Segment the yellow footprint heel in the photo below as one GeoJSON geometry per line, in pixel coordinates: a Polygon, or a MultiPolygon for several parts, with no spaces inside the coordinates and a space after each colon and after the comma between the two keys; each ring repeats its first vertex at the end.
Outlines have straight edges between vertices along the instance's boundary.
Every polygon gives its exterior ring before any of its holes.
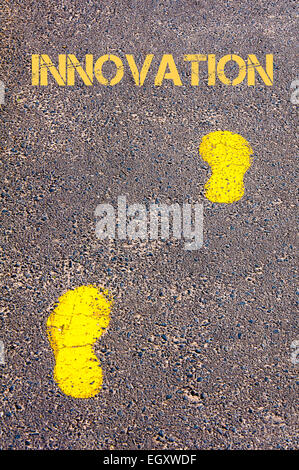
{"type": "Polygon", "coordinates": [[[93,345],[100,337],[109,324],[111,310],[113,302],[112,298],[108,291],[92,285],[78,287],[68,291],[59,298],[57,305],[48,318],[47,323],[47,333],[55,358],[54,378],[64,394],[77,398],[87,398],[94,397],[100,390],[102,386],[103,376],[99,361],[93,350],[93,345]]]}
{"type": "Polygon", "coordinates": [[[251,165],[253,159],[252,157],[253,151],[250,145],[242,136],[226,131],[216,131],[210,133],[203,137],[199,148],[199,152],[203,160],[209,164],[213,173],[205,186],[205,197],[212,202],[228,204],[239,200],[243,197],[245,188],[243,179],[245,173],[251,165]]]}

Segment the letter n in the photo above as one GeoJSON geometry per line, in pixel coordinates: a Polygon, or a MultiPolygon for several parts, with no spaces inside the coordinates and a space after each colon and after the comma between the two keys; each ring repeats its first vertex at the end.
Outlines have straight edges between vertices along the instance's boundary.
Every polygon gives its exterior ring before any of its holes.
{"type": "MultiPolygon", "coordinates": [[[[49,71],[59,86],[63,86],[66,85],[66,54],[59,54],[58,59],[59,64],[57,69],[48,55],[42,54],[39,57],[39,66],[37,66],[40,71],[40,85],[44,86],[48,85],[48,73],[49,71]]],[[[36,77],[36,71],[33,68],[34,66],[36,70],[36,67],[37,60],[36,55],[32,55],[32,83],[34,81],[35,82],[31,84],[38,84],[38,73],[36,77]]]]}
{"type": "Polygon", "coordinates": [[[269,86],[273,86],[273,54],[266,54],[266,71],[262,67],[254,54],[248,54],[248,65],[247,72],[248,86],[255,86],[255,71],[257,70],[265,85],[269,86]]]}
{"type": "Polygon", "coordinates": [[[75,55],[71,54],[67,54],[67,84],[71,86],[75,85],[75,70],[83,81],[85,85],[90,86],[93,82],[93,55],[89,54],[86,55],[86,64],[85,71],[78,60],[75,55]]]}

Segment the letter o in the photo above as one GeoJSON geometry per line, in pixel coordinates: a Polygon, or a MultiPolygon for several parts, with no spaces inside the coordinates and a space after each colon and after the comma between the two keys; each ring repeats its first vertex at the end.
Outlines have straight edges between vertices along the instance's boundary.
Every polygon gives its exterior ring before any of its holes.
{"type": "Polygon", "coordinates": [[[120,58],[112,54],[108,54],[101,56],[96,62],[94,68],[94,73],[99,83],[103,85],[108,85],[113,86],[120,82],[123,77],[124,73],[124,67],[122,62],[120,58]],[[108,61],[113,61],[115,64],[117,68],[116,74],[115,75],[110,81],[103,76],[102,71],[103,64],[108,61]]]}
{"type": "Polygon", "coordinates": [[[217,75],[221,82],[227,85],[232,85],[234,86],[239,84],[243,81],[246,76],[247,69],[246,68],[246,64],[244,60],[239,56],[234,54],[230,55],[226,55],[222,57],[219,61],[217,65],[217,75]],[[239,73],[237,77],[233,80],[232,81],[228,78],[226,76],[224,70],[225,66],[229,61],[233,61],[237,63],[239,67],[239,73]]]}

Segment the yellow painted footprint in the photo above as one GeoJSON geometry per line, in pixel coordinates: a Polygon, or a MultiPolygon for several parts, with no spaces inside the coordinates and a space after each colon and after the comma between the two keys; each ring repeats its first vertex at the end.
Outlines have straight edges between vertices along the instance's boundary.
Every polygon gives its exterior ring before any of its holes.
{"type": "Polygon", "coordinates": [[[109,324],[113,301],[108,292],[92,285],[78,287],[68,291],[58,299],[58,304],[47,320],[47,332],[51,346],[53,350],[56,362],[54,372],[54,379],[65,394],[77,398],[85,398],[94,397],[101,389],[103,377],[99,361],[93,350],[93,345],[109,324]]]}
{"type": "Polygon", "coordinates": [[[243,197],[244,193],[244,184],[243,179],[245,173],[251,165],[253,151],[250,145],[242,136],[226,131],[217,131],[210,133],[203,137],[202,141],[199,148],[199,152],[203,160],[209,164],[212,170],[212,175],[205,186],[205,197],[212,202],[223,203],[231,203],[237,201],[243,197]]]}

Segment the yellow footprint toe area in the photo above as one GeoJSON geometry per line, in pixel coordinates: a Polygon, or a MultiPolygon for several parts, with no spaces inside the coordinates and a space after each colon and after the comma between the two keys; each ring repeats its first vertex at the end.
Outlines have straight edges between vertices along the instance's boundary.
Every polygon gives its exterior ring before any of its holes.
{"type": "Polygon", "coordinates": [[[245,173],[251,165],[253,152],[251,146],[242,136],[226,131],[218,131],[207,134],[203,138],[199,148],[199,152],[203,160],[207,162],[210,166],[212,171],[212,175],[205,186],[205,195],[211,202],[226,203],[231,203],[240,200],[244,193],[244,184],[243,179],[245,173]]]}
{"type": "Polygon", "coordinates": [[[47,322],[47,332],[55,357],[54,379],[65,394],[77,398],[87,398],[95,396],[100,391],[102,384],[102,372],[99,361],[93,350],[93,345],[109,325],[111,308],[113,301],[108,292],[93,285],[89,285],[70,290],[60,297],[57,305],[50,315],[47,322]]]}

